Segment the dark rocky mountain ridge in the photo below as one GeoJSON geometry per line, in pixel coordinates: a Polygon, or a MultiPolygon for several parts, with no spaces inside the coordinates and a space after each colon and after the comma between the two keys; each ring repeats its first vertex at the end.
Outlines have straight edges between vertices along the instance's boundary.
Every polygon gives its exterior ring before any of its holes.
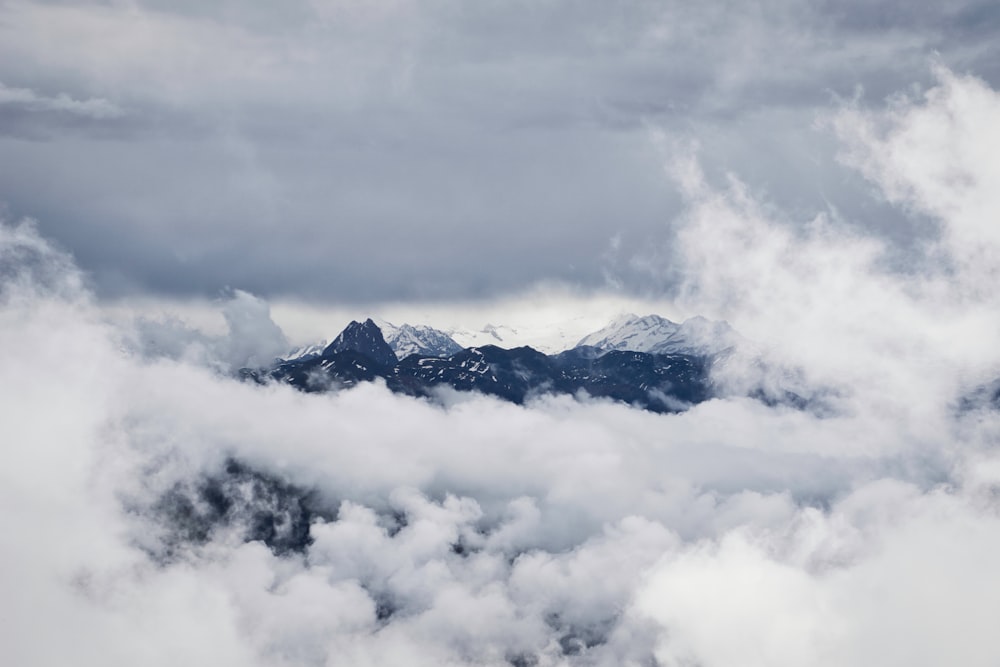
{"type": "Polygon", "coordinates": [[[620,350],[607,351],[585,346],[554,355],[547,355],[528,346],[506,349],[491,345],[467,348],[445,357],[413,354],[399,361],[375,323],[369,319],[364,322],[352,321],[320,355],[280,361],[270,368],[241,370],[243,378],[261,382],[284,382],[308,392],[323,392],[381,378],[392,391],[415,396],[432,397],[439,388],[448,387],[460,391],[474,391],[520,404],[533,396],[547,393],[591,396],[613,400],[656,412],[675,412],[708,399],[712,394],[709,379],[711,357],[687,354],[660,354],[620,350]]]}

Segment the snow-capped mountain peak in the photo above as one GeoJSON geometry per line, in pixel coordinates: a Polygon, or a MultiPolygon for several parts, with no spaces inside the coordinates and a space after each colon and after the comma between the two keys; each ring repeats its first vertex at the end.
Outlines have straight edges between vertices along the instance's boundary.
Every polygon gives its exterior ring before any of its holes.
{"type": "Polygon", "coordinates": [[[591,346],[606,350],[624,350],[649,352],[658,344],[668,339],[678,331],[680,325],[657,315],[649,315],[642,317],[630,313],[619,316],[604,328],[585,337],[578,342],[576,346],[591,346]]]}
{"type": "Polygon", "coordinates": [[[661,354],[689,354],[706,355],[715,354],[735,346],[741,341],[738,335],[725,321],[712,321],[700,316],[690,318],[679,324],[657,315],[638,316],[633,314],[626,314],[617,318],[606,327],[579,340],[578,346],[590,346],[605,350],[623,350],[661,354]]]}
{"type": "Polygon", "coordinates": [[[462,350],[461,346],[445,333],[429,326],[405,324],[398,326],[384,320],[376,320],[388,345],[392,348],[399,359],[415,354],[426,356],[448,356],[462,350]]]}
{"type": "MultiPolygon", "coordinates": [[[[398,326],[381,319],[369,319],[365,323],[353,322],[332,342],[322,341],[292,349],[279,360],[287,362],[321,356],[325,350],[336,344],[340,350],[345,344],[345,334],[350,338],[362,337],[368,339],[368,343],[362,347],[378,346],[372,326],[378,329],[384,342],[400,360],[415,353],[425,356],[448,356],[464,349],[444,332],[428,326],[403,324],[398,326]]],[[[389,360],[386,354],[380,354],[384,361],[389,360]]]]}

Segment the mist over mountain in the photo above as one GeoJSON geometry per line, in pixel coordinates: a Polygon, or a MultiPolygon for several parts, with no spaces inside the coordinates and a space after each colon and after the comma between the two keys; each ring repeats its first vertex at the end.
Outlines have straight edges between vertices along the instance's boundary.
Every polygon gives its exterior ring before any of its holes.
{"type": "Polygon", "coordinates": [[[39,223],[0,210],[0,476],[2,659],[8,665],[312,667],[332,664],[501,667],[994,666],[999,662],[1000,553],[1000,226],[1000,96],[991,80],[944,64],[989,62],[995,11],[969,2],[931,7],[765,5],[660,9],[656,4],[528,7],[320,2],[286,8],[12,2],[0,5],[0,164],[38,206],[39,223]],[[790,201],[740,173],[783,147],[833,175],[862,183],[902,240],[839,206],[805,175],[787,188],[821,190],[790,201]],[[88,268],[97,247],[119,237],[134,268],[102,264],[121,284],[201,284],[208,272],[329,295],[319,304],[270,299],[243,283],[198,303],[139,289],[143,299],[110,300],[88,268]],[[798,123],[803,86],[860,78],[896,92],[886,103],[822,95],[829,153],[757,129],[798,123]],[[680,209],[637,254],[614,228],[638,194],[671,190],[680,209]],[[656,118],[690,122],[690,107],[713,121],[692,127],[695,139],[725,143],[736,130],[761,149],[719,169],[711,150],[658,133],[656,118]],[[557,312],[533,290],[499,298],[495,280],[522,281],[541,272],[548,278],[586,274],[557,312]],[[948,47],[915,88],[872,65],[896,56],[923,59],[931,44],[948,47]],[[655,136],[656,165],[635,190],[636,171],[614,168],[635,156],[634,127],[655,136]],[[284,136],[344,163],[338,180],[272,144],[284,136]],[[314,230],[286,212],[305,192],[319,202],[314,230]],[[224,128],[223,161],[202,160],[206,128],[224,128]],[[333,339],[290,355],[293,328],[333,339]],[[303,321],[348,295],[328,330],[303,321]],[[727,67],[681,46],[711,42],[727,67]],[[659,77],[665,54],[680,58],[668,87],[659,77]],[[169,155],[178,179],[149,177],[169,155]],[[323,267],[287,284],[278,279],[305,266],[323,267]],[[616,276],[623,265],[655,298],[616,276]],[[593,297],[604,323],[589,313],[573,305],[593,297]],[[514,300],[538,317],[512,318],[514,300]],[[70,210],[82,212],[79,226],[60,220],[70,210]],[[428,300],[396,302],[410,288],[428,300]],[[575,245],[577,231],[602,243],[575,245]],[[292,163],[300,179],[278,177],[292,163]],[[491,225],[469,223],[482,210],[491,225]]]}
{"type": "MultiPolygon", "coordinates": [[[[240,383],[221,362],[237,350],[271,350],[268,308],[247,295],[233,294],[225,307],[230,332],[197,338],[176,321],[143,319],[134,332],[108,323],[70,260],[24,224],[0,226],[0,258],[11,271],[0,292],[0,360],[18,382],[3,390],[12,447],[4,450],[5,519],[17,534],[35,536],[2,553],[9,605],[18,604],[7,654],[18,664],[73,658],[85,664],[103,664],[109,645],[131,657],[148,656],[150,645],[167,655],[253,665],[321,664],[332,659],[388,664],[404,654],[415,664],[640,664],[700,656],[709,664],[734,665],[753,655],[759,664],[853,664],[876,650],[893,664],[932,664],[957,650],[972,664],[988,664],[998,649],[987,611],[1000,594],[991,572],[1000,524],[990,489],[999,412],[988,400],[953,408],[976,382],[983,359],[1000,377],[1000,361],[986,349],[941,349],[960,381],[926,376],[923,356],[887,356],[875,330],[853,338],[852,355],[866,355],[865,338],[873,335],[880,373],[895,392],[851,379],[863,366],[842,368],[835,384],[823,361],[779,356],[785,367],[744,366],[738,346],[706,368],[697,357],[579,346],[552,356],[527,348],[477,347],[442,356],[414,354],[398,359],[373,320],[355,321],[321,351],[282,361],[309,377],[338,377],[339,390],[304,392],[280,382],[240,383]],[[636,400],[588,389],[591,399],[537,381],[555,368],[571,381],[624,371],[632,388],[650,359],[669,360],[672,386],[684,388],[678,369],[689,368],[692,389],[740,381],[833,383],[835,410],[826,414],[743,394],[664,395],[686,404],[637,411],[636,400]],[[56,611],[71,624],[58,629],[63,642],[22,642],[18,638],[45,625],[56,611]],[[434,388],[434,401],[391,385],[407,381],[434,388]],[[775,629],[804,623],[808,646],[775,629]],[[893,632],[897,623],[922,630],[903,644],[893,632]],[[517,393],[516,400],[486,389],[495,383],[517,393]],[[816,658],[816,641],[830,647],[832,659],[816,658]],[[801,378],[783,377],[794,360],[801,378]],[[719,632],[738,646],[719,646],[719,632]],[[970,637],[955,644],[957,626],[970,637]]],[[[680,326],[647,316],[613,326],[598,337],[611,347],[654,343],[651,329],[674,341],[680,326]]],[[[912,344],[924,327],[893,330],[912,344]]],[[[922,316],[940,324],[938,302],[932,302],[922,316]]]]}
{"type": "Polygon", "coordinates": [[[719,354],[735,348],[741,341],[739,335],[725,322],[712,322],[701,316],[692,317],[679,324],[657,315],[639,316],[628,314],[616,319],[606,327],[585,337],[578,342],[576,346],[590,346],[605,350],[626,350],[662,354],[683,353],[709,356],[719,354]]]}

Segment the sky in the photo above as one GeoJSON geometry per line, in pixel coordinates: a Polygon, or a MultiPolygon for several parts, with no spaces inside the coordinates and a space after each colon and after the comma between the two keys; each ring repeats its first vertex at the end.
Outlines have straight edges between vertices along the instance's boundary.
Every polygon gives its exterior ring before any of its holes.
{"type": "Polygon", "coordinates": [[[1000,84],[995,3],[804,2],[797,0],[693,3],[652,0],[502,2],[309,0],[300,3],[3,1],[0,7],[0,195],[9,219],[35,218],[47,236],[75,256],[102,298],[216,298],[228,289],[242,289],[271,301],[295,300],[323,306],[393,302],[479,301],[504,298],[550,284],[656,299],[677,289],[675,228],[685,202],[663,165],[695,150],[710,181],[722,183],[733,173],[787,213],[789,224],[801,224],[821,212],[836,212],[846,223],[891,238],[902,258],[931,230],[908,222],[859,174],[839,161],[840,143],[824,120],[838,107],[855,103],[880,109],[888,99],[933,86],[935,65],[1000,84]]]}
{"type": "Polygon", "coordinates": [[[7,202],[0,234],[0,663],[16,665],[75,665],[620,667],[995,666],[1000,659],[995,620],[1000,603],[1000,411],[992,397],[1000,384],[1000,225],[1000,84],[993,55],[996,15],[987,5],[713,4],[697,9],[662,3],[425,4],[389,1],[298,5],[1,3],[0,8],[0,196],[7,202]],[[621,306],[725,319],[751,344],[712,368],[716,397],[673,415],[585,397],[538,395],[522,406],[471,393],[444,392],[433,401],[393,394],[378,382],[318,395],[242,382],[233,375],[355,311],[452,321],[508,315],[525,321],[590,323],[621,306]],[[308,505],[311,545],[288,553],[254,538],[262,516],[285,517],[275,531],[291,531],[308,505]],[[823,397],[819,409],[766,404],[747,395],[757,385],[823,397]]]}

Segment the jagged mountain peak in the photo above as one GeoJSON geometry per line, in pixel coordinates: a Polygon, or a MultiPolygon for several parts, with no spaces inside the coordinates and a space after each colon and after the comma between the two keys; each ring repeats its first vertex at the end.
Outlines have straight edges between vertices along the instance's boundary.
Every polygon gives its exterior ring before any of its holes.
{"type": "Polygon", "coordinates": [[[392,348],[399,359],[415,354],[442,357],[450,355],[464,349],[446,333],[428,326],[404,324],[397,326],[385,320],[377,319],[376,322],[381,329],[387,344],[392,348]]]}
{"type": "Polygon", "coordinates": [[[395,353],[385,340],[381,330],[372,319],[368,318],[363,322],[352,321],[324,350],[322,356],[327,358],[344,351],[353,351],[363,355],[384,366],[394,366],[398,360],[395,353]]]}
{"type": "MultiPolygon", "coordinates": [[[[352,321],[332,343],[324,341],[292,349],[278,360],[287,362],[305,358],[320,357],[329,349],[331,353],[345,349],[361,350],[345,344],[346,339],[375,339],[372,326],[378,329],[384,341],[399,360],[414,355],[446,357],[462,350],[461,346],[446,333],[428,326],[404,324],[397,326],[381,318],[370,318],[363,322],[352,321]]],[[[372,357],[370,349],[365,355],[372,357]]],[[[376,342],[374,347],[380,347],[376,342]]]]}
{"type": "MultiPolygon", "coordinates": [[[[710,376],[714,368],[734,357],[734,348],[745,351],[748,344],[725,322],[695,316],[678,324],[660,316],[625,314],[615,319],[609,326],[584,338],[577,347],[552,355],[531,346],[503,347],[487,342],[461,348],[450,337],[429,327],[383,323],[381,327],[373,320],[352,321],[320,355],[309,354],[262,369],[243,369],[240,376],[257,382],[282,381],[308,391],[327,391],[381,378],[390,390],[416,396],[434,398],[440,388],[479,392],[519,403],[547,393],[611,399],[658,412],[677,411],[710,398],[719,389],[710,376]],[[429,354],[401,352],[397,358],[384,333],[398,346],[430,334],[440,335],[450,349],[429,354]]],[[[735,391],[758,399],[802,407],[814,400],[790,389],[770,394],[750,385],[735,391]]]]}

